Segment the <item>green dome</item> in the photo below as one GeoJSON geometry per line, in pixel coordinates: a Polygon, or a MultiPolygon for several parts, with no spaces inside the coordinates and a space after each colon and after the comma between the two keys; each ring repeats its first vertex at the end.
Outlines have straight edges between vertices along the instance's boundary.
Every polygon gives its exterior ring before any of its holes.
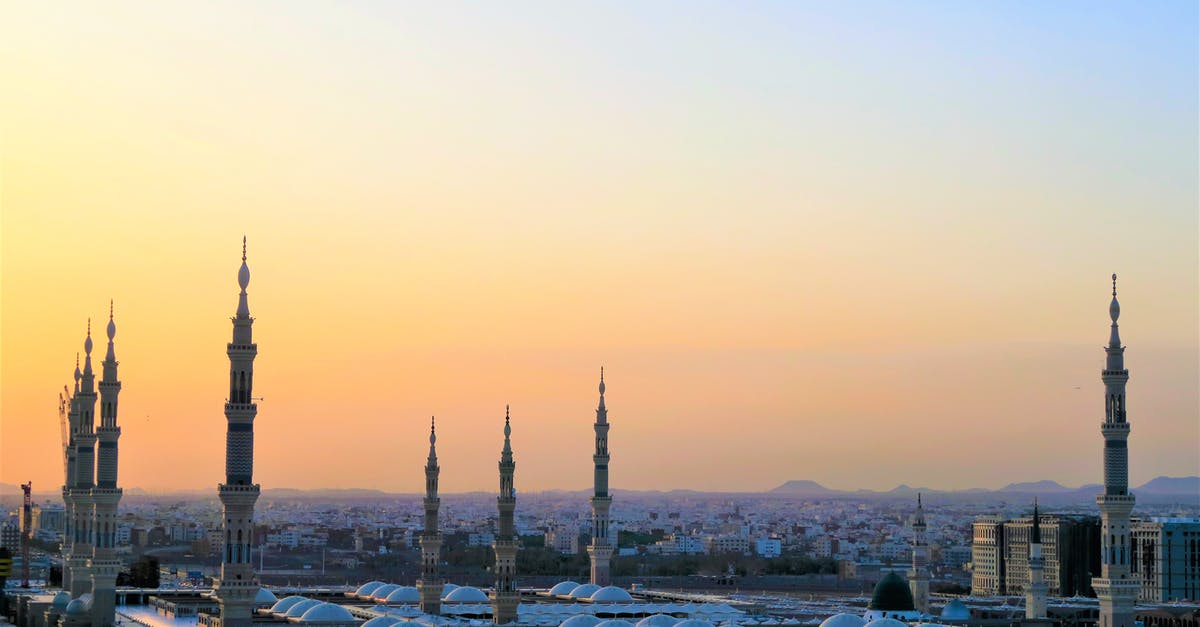
{"type": "Polygon", "coordinates": [[[871,601],[868,606],[869,610],[896,612],[915,611],[914,600],[908,583],[894,572],[889,572],[875,586],[871,601]]]}

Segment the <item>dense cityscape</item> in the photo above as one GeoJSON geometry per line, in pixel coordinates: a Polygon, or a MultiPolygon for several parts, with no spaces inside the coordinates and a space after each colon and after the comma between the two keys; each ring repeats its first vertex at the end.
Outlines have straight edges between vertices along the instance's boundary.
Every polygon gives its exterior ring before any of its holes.
{"type": "Polygon", "coordinates": [[[89,324],[83,367],[75,370],[75,389],[63,403],[66,438],[62,500],[34,500],[27,484],[24,503],[9,513],[0,542],[8,551],[4,614],[22,627],[106,627],[112,625],[236,627],[284,623],[319,624],[325,627],[510,624],[576,627],[706,627],[743,624],[902,627],[907,623],[958,625],[1066,625],[1194,627],[1200,617],[1200,524],[1195,478],[1160,478],[1131,491],[1127,481],[1124,345],[1119,335],[1116,275],[1112,276],[1111,327],[1105,370],[1104,484],[1071,490],[1050,482],[1011,485],[1003,491],[940,492],[902,487],[884,494],[835,494],[812,482],[793,481],[765,494],[645,493],[609,489],[609,428],[602,370],[595,421],[594,487],[589,493],[516,493],[513,429],[507,407],[499,458],[499,494],[440,495],[435,421],[431,421],[424,497],[355,490],[312,492],[263,489],[253,482],[254,344],[248,294],[250,276],[244,239],[230,361],[226,477],[217,495],[125,496],[117,481],[118,393],[115,322],[110,309],[108,344],[97,392],[89,324]],[[96,400],[101,403],[100,426],[93,424],[96,400]],[[1079,497],[1098,490],[1097,505],[1079,497]]]}

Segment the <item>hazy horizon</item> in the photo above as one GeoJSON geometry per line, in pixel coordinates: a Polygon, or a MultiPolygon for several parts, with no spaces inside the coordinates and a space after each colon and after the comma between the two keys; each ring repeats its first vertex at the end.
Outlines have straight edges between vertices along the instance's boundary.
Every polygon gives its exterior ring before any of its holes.
{"type": "Polygon", "coordinates": [[[120,485],[152,490],[213,487],[223,479],[227,357],[243,234],[248,235],[258,412],[254,477],[263,487],[421,489],[429,416],[437,415],[442,486],[448,493],[495,489],[505,404],[511,404],[518,490],[590,485],[598,368],[606,366],[614,488],[762,491],[792,479],[886,491],[899,484],[957,489],[1048,479],[1075,486],[1101,482],[1104,354],[1111,273],[1120,274],[1121,336],[1127,345],[1130,483],[1200,473],[1200,93],[1196,4],[693,4],[617,5],[526,2],[506,5],[274,4],[217,3],[8,5],[0,22],[0,76],[6,89],[0,204],[0,481],[44,488],[63,483],[57,402],[92,317],[98,369],[110,297],[115,300],[120,381],[120,485]]]}

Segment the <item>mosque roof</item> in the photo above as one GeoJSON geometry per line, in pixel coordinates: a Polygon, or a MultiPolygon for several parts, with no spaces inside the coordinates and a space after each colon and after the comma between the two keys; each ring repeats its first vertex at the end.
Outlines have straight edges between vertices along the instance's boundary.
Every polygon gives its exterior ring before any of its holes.
{"type": "Polygon", "coordinates": [[[400,588],[400,586],[396,584],[386,584],[375,589],[370,595],[371,599],[383,601],[394,591],[400,588]]]}
{"type": "Polygon", "coordinates": [[[567,580],[558,583],[549,589],[549,594],[554,595],[568,595],[572,590],[580,585],[578,582],[567,580]]]}
{"type": "Polygon", "coordinates": [[[643,618],[636,623],[634,627],[672,627],[681,619],[660,613],[643,618]]]}
{"type": "Polygon", "coordinates": [[[590,614],[579,614],[566,619],[560,625],[560,627],[595,627],[601,620],[590,614]]]}
{"type": "Polygon", "coordinates": [[[594,627],[634,627],[634,624],[628,621],[617,619],[612,619],[608,620],[604,620],[596,624],[594,627]]]}
{"type": "Polygon", "coordinates": [[[83,615],[87,613],[86,607],[82,599],[74,599],[69,602],[64,609],[64,614],[73,616],[78,615],[83,615]]]}
{"type": "Polygon", "coordinates": [[[290,618],[294,617],[299,619],[309,609],[321,603],[320,601],[305,598],[301,601],[296,603],[286,610],[285,615],[290,618]]]}
{"type": "Polygon", "coordinates": [[[866,622],[866,627],[908,627],[907,623],[902,622],[898,620],[890,618],[880,618],[867,623],[866,622]]]}
{"type": "Polygon", "coordinates": [[[600,586],[588,583],[589,584],[582,584],[573,589],[569,594],[572,598],[588,598],[598,590],[600,589],[600,586]]]}
{"type": "Polygon", "coordinates": [[[955,620],[966,620],[970,618],[970,610],[960,599],[953,599],[945,605],[940,613],[940,617],[944,619],[955,620]]]}
{"type": "Polygon", "coordinates": [[[356,622],[356,620],[350,612],[344,607],[330,603],[320,603],[308,609],[300,618],[300,622],[356,622]]]}
{"type": "Polygon", "coordinates": [[[820,627],[864,627],[866,624],[866,620],[857,615],[846,613],[841,613],[829,617],[821,622],[820,627]]]}
{"type": "Polygon", "coordinates": [[[306,600],[305,597],[297,595],[292,595],[276,602],[269,610],[273,613],[286,613],[291,607],[300,602],[306,600]]]}
{"type": "Polygon", "coordinates": [[[420,593],[414,586],[399,586],[389,593],[386,598],[386,602],[390,604],[401,603],[417,603],[420,599],[420,593]]]}
{"type": "Polygon", "coordinates": [[[443,598],[443,601],[457,603],[481,603],[489,600],[487,595],[481,590],[472,586],[462,586],[453,590],[443,598]]]}
{"type": "Polygon", "coordinates": [[[278,600],[275,594],[265,588],[260,588],[255,597],[255,603],[259,605],[267,605],[276,603],[278,600]]]}
{"type": "Polygon", "coordinates": [[[613,586],[607,586],[597,590],[587,598],[594,602],[629,602],[633,601],[631,595],[626,591],[620,588],[613,586]]]}
{"type": "Polygon", "coordinates": [[[888,572],[876,585],[868,608],[877,611],[916,611],[911,591],[907,582],[894,572],[888,572]]]}
{"type": "Polygon", "coordinates": [[[379,581],[371,581],[361,585],[355,592],[355,596],[369,596],[378,588],[386,584],[385,582],[379,581]]]}
{"type": "Polygon", "coordinates": [[[401,622],[399,618],[392,616],[383,615],[372,618],[366,621],[361,627],[390,627],[396,623],[401,622]]]}

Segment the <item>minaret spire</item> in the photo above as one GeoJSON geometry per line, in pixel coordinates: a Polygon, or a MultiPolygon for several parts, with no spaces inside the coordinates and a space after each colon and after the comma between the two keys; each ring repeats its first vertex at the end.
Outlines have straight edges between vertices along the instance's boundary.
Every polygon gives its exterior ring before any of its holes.
{"type": "Polygon", "coordinates": [[[1025,591],[1026,603],[1026,619],[1043,619],[1047,617],[1047,598],[1048,586],[1044,578],[1044,559],[1042,553],[1040,526],[1040,518],[1037,501],[1035,496],[1029,544],[1029,583],[1025,591]]]}
{"type": "Polygon", "coordinates": [[[243,237],[242,262],[237,276],[240,289],[237,312],[233,320],[232,341],[226,346],[230,364],[229,397],[225,405],[227,424],[225,482],[219,485],[218,492],[223,508],[224,551],[220,577],[214,588],[220,606],[220,627],[250,627],[259,583],[250,557],[253,544],[254,507],[260,492],[260,486],[253,483],[254,422],[258,410],[253,395],[253,365],[258,351],[252,337],[253,318],[249,314],[247,295],[250,274],[246,259],[246,238],[243,237]]]}
{"type": "Polygon", "coordinates": [[[912,568],[908,574],[910,587],[916,610],[927,615],[930,611],[929,600],[929,591],[930,573],[928,568],[930,552],[926,536],[927,527],[924,514],[921,493],[917,493],[917,506],[913,516],[912,523],[913,536],[912,541],[912,568]]]}
{"type": "Polygon", "coordinates": [[[599,399],[594,426],[595,444],[593,457],[594,467],[594,493],[590,500],[592,507],[592,540],[587,549],[590,560],[590,583],[600,586],[610,585],[610,561],[614,550],[610,535],[610,521],[609,514],[612,500],[609,491],[609,467],[610,457],[608,445],[608,435],[610,426],[607,420],[607,411],[605,403],[605,392],[604,367],[600,368],[599,399]]]}
{"type": "Polygon", "coordinates": [[[93,601],[93,627],[108,627],[115,623],[115,581],[122,564],[116,553],[117,509],[124,490],[118,487],[118,446],[121,430],[117,423],[118,411],[118,398],[122,387],[118,377],[118,363],[115,356],[115,342],[116,328],[113,312],[113,301],[110,299],[110,315],[106,330],[108,341],[106,355],[102,365],[102,378],[99,384],[101,411],[101,422],[96,431],[99,442],[97,454],[97,482],[92,491],[95,510],[95,543],[89,569],[91,573],[93,601]]]}
{"type": "Polygon", "coordinates": [[[1104,492],[1096,498],[1101,514],[1101,575],[1091,580],[1100,605],[1100,619],[1098,627],[1132,627],[1134,623],[1134,605],[1140,589],[1140,583],[1130,570],[1130,516],[1136,500],[1128,490],[1128,456],[1127,443],[1131,425],[1127,422],[1126,386],[1129,376],[1123,360],[1125,348],[1121,344],[1117,323],[1120,313],[1120,306],[1116,294],[1116,274],[1112,274],[1112,298],[1109,308],[1111,327],[1109,345],[1105,347],[1106,363],[1101,377],[1105,387],[1105,417],[1100,429],[1104,440],[1104,492]]]}
{"type": "Polygon", "coordinates": [[[95,487],[96,453],[95,407],[97,399],[95,380],[91,358],[93,343],[90,331],[90,316],[87,325],[87,335],[84,342],[84,367],[77,379],[76,407],[77,411],[76,458],[74,484],[71,491],[74,503],[75,524],[74,528],[75,534],[71,562],[72,575],[70,593],[76,597],[92,589],[90,564],[93,556],[93,539],[96,532],[93,493],[95,487]]]}
{"type": "Polygon", "coordinates": [[[515,571],[518,540],[514,522],[515,498],[514,478],[515,464],[510,440],[511,430],[509,408],[506,404],[504,435],[504,443],[499,463],[500,489],[497,501],[499,514],[498,527],[493,546],[496,560],[495,569],[496,578],[492,600],[493,610],[493,620],[495,624],[504,624],[516,621],[519,596],[515,586],[515,571]]]}
{"type": "Polygon", "coordinates": [[[440,472],[436,454],[436,431],[435,418],[431,416],[431,426],[429,438],[429,453],[425,468],[426,484],[426,494],[423,502],[425,515],[423,532],[420,537],[421,561],[421,574],[417,584],[421,612],[433,615],[439,614],[443,585],[439,575],[439,558],[442,539],[438,524],[438,513],[440,502],[438,491],[438,483],[440,472]]]}

